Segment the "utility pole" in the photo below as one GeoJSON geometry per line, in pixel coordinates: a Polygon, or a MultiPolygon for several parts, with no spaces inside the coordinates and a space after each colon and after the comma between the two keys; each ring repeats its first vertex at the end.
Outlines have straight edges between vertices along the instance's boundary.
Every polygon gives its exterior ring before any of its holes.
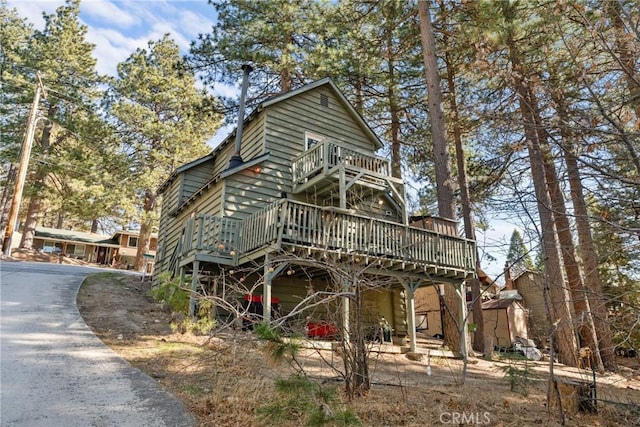
{"type": "Polygon", "coordinates": [[[46,93],[38,72],[35,94],[28,121],[25,135],[22,146],[20,160],[18,167],[11,206],[2,247],[3,254],[8,257],[11,256],[11,244],[14,230],[16,225],[24,187],[30,155],[34,137],[39,103],[41,92],[46,99],[46,93]]]}

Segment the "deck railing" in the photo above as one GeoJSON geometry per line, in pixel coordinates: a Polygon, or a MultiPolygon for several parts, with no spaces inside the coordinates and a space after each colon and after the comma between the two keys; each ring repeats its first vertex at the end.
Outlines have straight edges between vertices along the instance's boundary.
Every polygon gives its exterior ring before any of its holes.
{"type": "Polygon", "coordinates": [[[373,154],[347,147],[333,141],[324,141],[317,144],[308,150],[295,157],[292,162],[292,169],[294,185],[303,183],[307,179],[321,172],[326,173],[335,166],[343,164],[346,168],[360,171],[364,171],[377,176],[390,177],[390,163],[387,159],[373,155],[373,154]]]}
{"type": "Polygon", "coordinates": [[[235,257],[236,253],[236,242],[241,221],[234,218],[212,216],[208,215],[198,215],[186,220],[183,229],[182,255],[186,254],[193,250],[199,251],[216,252],[223,256],[235,257]]]}
{"type": "Polygon", "coordinates": [[[328,250],[338,250],[350,253],[376,256],[420,264],[462,269],[473,272],[475,261],[475,243],[460,237],[443,234],[430,230],[411,227],[401,224],[347,213],[335,208],[325,208],[292,201],[285,201],[282,206],[282,239],[287,242],[304,246],[313,246],[328,250]]]}
{"type": "Polygon", "coordinates": [[[336,208],[326,208],[288,200],[279,200],[243,220],[200,215],[187,221],[184,230],[183,255],[192,250],[215,252],[221,256],[233,257],[245,255],[268,245],[286,244],[314,249],[364,255],[428,266],[449,268],[473,272],[475,265],[475,243],[460,237],[443,234],[434,231],[352,214],[336,208]]]}

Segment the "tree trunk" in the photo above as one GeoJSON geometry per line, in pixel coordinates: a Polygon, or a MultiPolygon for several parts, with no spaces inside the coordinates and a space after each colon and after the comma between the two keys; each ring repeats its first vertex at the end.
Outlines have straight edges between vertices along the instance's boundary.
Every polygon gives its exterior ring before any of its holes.
{"type": "Polygon", "coordinates": [[[595,361],[598,371],[603,372],[604,368],[599,353],[598,342],[585,288],[582,280],[582,276],[576,255],[571,228],[566,212],[564,196],[560,187],[556,170],[548,143],[547,133],[543,126],[533,89],[528,87],[529,98],[531,102],[530,108],[536,125],[538,140],[540,145],[545,177],[547,184],[552,206],[553,217],[560,246],[560,251],[562,258],[573,304],[575,321],[579,322],[578,327],[580,340],[579,347],[588,346],[596,357],[595,361]]]}
{"type": "Polygon", "coordinates": [[[62,208],[58,213],[57,219],[56,226],[55,228],[60,229],[63,227],[64,219],[64,214],[62,208]]]}
{"type": "Polygon", "coordinates": [[[146,190],[143,208],[143,212],[137,247],[135,264],[134,269],[137,271],[142,271],[145,266],[145,259],[144,254],[149,252],[151,232],[154,221],[153,222],[154,213],[156,209],[157,199],[156,193],[151,189],[146,190]]]}
{"type": "MultiPolygon", "coordinates": [[[[462,130],[460,125],[456,94],[456,90],[454,70],[451,57],[446,49],[445,54],[445,61],[447,73],[447,80],[449,92],[449,103],[451,111],[453,133],[455,146],[458,177],[458,184],[460,191],[460,196],[462,215],[464,223],[465,238],[476,241],[475,228],[472,212],[471,201],[466,170],[466,160],[463,147],[462,136],[462,130]]],[[[483,312],[481,307],[482,303],[480,282],[478,278],[480,274],[480,263],[477,248],[476,249],[476,277],[471,279],[473,320],[476,326],[473,337],[473,349],[479,352],[484,353],[493,349],[485,349],[483,312]]],[[[447,45],[448,37],[445,31],[444,40],[444,44],[447,45]]],[[[441,11],[445,12],[445,6],[440,2],[441,11]]]]}
{"type": "Polygon", "coordinates": [[[567,169],[571,198],[573,204],[578,237],[578,241],[582,256],[587,294],[597,338],[600,356],[604,369],[611,371],[618,370],[612,341],[612,336],[608,318],[608,313],[602,293],[602,286],[598,269],[598,264],[596,251],[592,236],[591,230],[577,158],[575,154],[572,134],[567,121],[567,115],[562,98],[557,98],[556,103],[561,125],[562,151],[567,169]]]}
{"type": "MultiPolygon", "coordinates": [[[[442,109],[442,98],[435,46],[435,38],[430,16],[429,5],[426,0],[420,0],[418,4],[420,19],[420,29],[428,97],[429,115],[432,136],[439,216],[456,220],[454,192],[454,184],[451,171],[451,164],[446,137],[446,132],[444,116],[442,109]]],[[[464,323],[459,308],[459,298],[453,286],[444,286],[444,299],[447,309],[447,314],[443,318],[443,328],[445,343],[451,350],[458,350],[466,354],[466,349],[459,349],[460,335],[459,329],[464,323]]]]}
{"type": "MultiPolygon", "coordinates": [[[[29,250],[33,248],[33,241],[35,236],[35,232],[42,206],[42,198],[36,194],[30,197],[25,221],[22,232],[22,238],[20,244],[20,248],[29,250]]],[[[44,186],[44,180],[37,180],[35,185],[36,193],[39,193],[44,186]]]]}
{"type": "Polygon", "coordinates": [[[529,157],[540,222],[542,247],[545,260],[545,273],[548,284],[552,315],[550,330],[554,330],[553,325],[557,326],[558,357],[560,362],[570,366],[577,366],[577,342],[572,323],[572,314],[569,305],[569,295],[564,282],[556,232],[551,205],[551,201],[544,171],[544,162],[538,137],[534,111],[532,107],[536,106],[536,99],[531,97],[525,82],[525,76],[519,54],[513,39],[509,38],[507,42],[510,58],[513,68],[514,88],[518,96],[519,109],[521,113],[529,157]]]}
{"type": "Polygon", "coordinates": [[[14,185],[17,171],[15,166],[11,164],[7,173],[6,182],[5,186],[2,192],[2,196],[0,200],[0,230],[3,230],[2,236],[5,236],[4,230],[8,222],[8,218],[10,209],[10,202],[12,193],[9,190],[10,186],[14,185]]]}
{"type": "MultiPolygon", "coordinates": [[[[393,35],[393,28],[389,28],[387,22],[386,27],[386,47],[388,75],[388,89],[389,111],[391,121],[390,126],[391,154],[391,172],[393,177],[401,178],[401,174],[400,131],[399,111],[398,100],[396,91],[395,70],[395,66],[393,48],[394,44],[393,35]]],[[[388,11],[388,16],[395,16],[395,2],[390,2],[386,5],[391,9],[388,11]]]]}

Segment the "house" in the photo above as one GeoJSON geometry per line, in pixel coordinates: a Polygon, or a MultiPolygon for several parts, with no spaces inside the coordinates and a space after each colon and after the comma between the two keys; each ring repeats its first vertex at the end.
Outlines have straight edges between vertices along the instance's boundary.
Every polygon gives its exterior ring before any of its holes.
{"type": "MultiPolygon", "coordinates": [[[[117,266],[121,268],[132,269],[136,258],[138,231],[128,230],[115,231],[111,236],[93,233],[44,227],[36,227],[33,243],[33,249],[47,253],[59,254],[97,264],[117,266]]],[[[152,234],[146,272],[153,273],[153,260],[157,243],[157,234],[152,234]]]]}
{"type": "MultiPolygon", "coordinates": [[[[251,266],[255,269],[242,278],[252,294],[244,296],[250,302],[258,293],[264,318],[271,318],[276,300],[281,313],[290,311],[313,289],[325,288],[333,281],[323,260],[330,259],[343,266],[360,267],[359,271],[369,282],[384,281],[385,286],[365,292],[364,299],[371,325],[384,317],[396,335],[408,334],[415,349],[415,289],[447,283],[462,288],[464,280],[474,274],[475,242],[459,237],[450,221],[430,217],[431,229],[411,226],[406,204],[404,181],[391,175],[390,161],[376,154],[383,144],[330,79],[323,79],[264,101],[254,109],[226,139],[208,155],[177,168],[159,190],[163,196],[155,277],[162,272],[191,276],[193,290],[211,285],[211,277],[225,270],[229,272],[251,266]]],[[[322,310],[313,313],[322,321],[322,310]]],[[[192,300],[192,315],[196,303],[192,300]]]]}
{"type": "MultiPolygon", "coordinates": [[[[118,266],[121,268],[130,269],[134,269],[138,245],[139,231],[135,230],[119,230],[112,234],[111,239],[118,243],[118,248],[113,254],[112,261],[114,266],[118,266]]],[[[149,249],[148,253],[144,254],[146,263],[145,271],[149,274],[153,272],[158,242],[158,237],[157,233],[152,233],[150,237],[149,249]]]]}

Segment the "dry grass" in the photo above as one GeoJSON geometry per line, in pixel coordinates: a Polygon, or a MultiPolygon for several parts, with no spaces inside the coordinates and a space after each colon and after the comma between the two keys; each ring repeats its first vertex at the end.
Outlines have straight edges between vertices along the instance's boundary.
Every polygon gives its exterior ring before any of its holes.
{"type": "MultiPolygon", "coordinates": [[[[274,384],[277,378],[286,378],[294,372],[286,365],[272,366],[264,352],[264,346],[248,332],[237,332],[213,338],[174,334],[169,327],[170,316],[146,296],[149,284],[130,278],[102,274],[84,284],[78,296],[78,306],[85,320],[103,341],[133,365],[147,373],[180,398],[197,417],[201,426],[250,426],[273,425],[272,421],[259,418],[255,412],[265,404],[283,398],[276,391],[274,384]]],[[[409,426],[452,425],[453,413],[463,414],[479,424],[498,426],[558,425],[555,414],[549,414],[546,408],[546,362],[532,363],[533,374],[539,380],[527,387],[527,396],[512,392],[499,367],[501,362],[476,359],[470,366],[466,385],[456,385],[460,378],[460,362],[448,359],[432,359],[432,376],[426,376],[425,361],[413,361],[402,355],[381,354],[372,359],[371,368],[374,384],[366,397],[350,402],[345,402],[340,391],[342,386],[335,373],[325,362],[332,362],[341,370],[341,360],[338,354],[328,351],[303,350],[299,360],[309,375],[324,387],[334,387],[338,390],[337,401],[332,403],[333,410],[349,409],[367,426],[409,426]]],[[[640,405],[640,381],[627,370],[628,377],[609,375],[599,379],[598,395],[640,405]]],[[[582,414],[570,415],[566,425],[638,425],[640,414],[601,403],[599,415],[582,414]]],[[[294,419],[279,421],[278,426],[300,426],[306,414],[293,412],[294,419]]],[[[587,377],[575,368],[559,369],[563,375],[587,377]]]]}

